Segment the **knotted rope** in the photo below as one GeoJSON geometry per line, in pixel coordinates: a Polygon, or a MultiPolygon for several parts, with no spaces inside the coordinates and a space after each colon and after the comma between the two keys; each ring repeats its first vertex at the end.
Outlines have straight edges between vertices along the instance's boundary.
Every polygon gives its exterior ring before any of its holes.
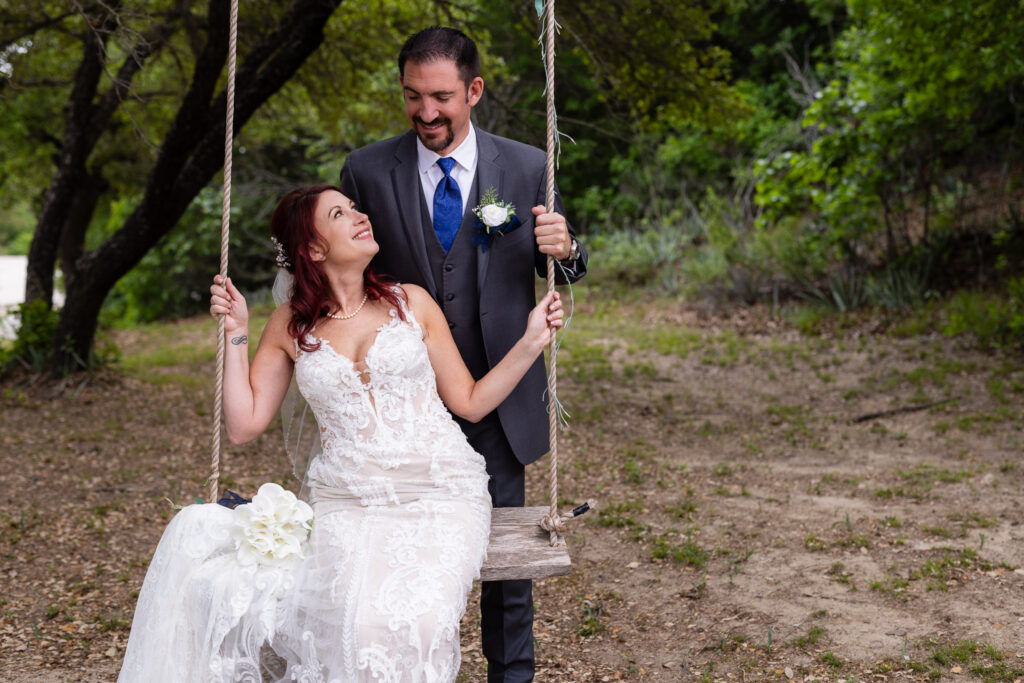
{"type": "MultiPolygon", "coordinates": [[[[220,263],[220,275],[226,282],[228,263],[231,183],[235,84],[237,42],[238,0],[231,0],[229,31],[228,71],[225,124],[224,170],[222,200],[222,217],[220,263]]],[[[216,375],[213,424],[211,465],[209,480],[210,502],[217,502],[219,495],[221,429],[223,401],[224,361],[226,343],[225,324],[225,316],[219,316],[218,323],[217,370],[216,375]]]]}

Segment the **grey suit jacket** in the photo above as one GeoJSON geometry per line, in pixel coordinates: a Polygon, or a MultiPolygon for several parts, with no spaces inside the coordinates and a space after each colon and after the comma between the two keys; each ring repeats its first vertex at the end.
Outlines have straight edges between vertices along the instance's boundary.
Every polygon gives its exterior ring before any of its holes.
{"type": "MultiPolygon", "coordinates": [[[[536,276],[546,277],[546,256],[538,251],[533,235],[534,217],[529,208],[545,203],[545,153],[537,148],[486,133],[477,127],[478,158],[474,197],[494,186],[499,197],[515,206],[522,225],[507,234],[493,239],[490,249],[478,251],[476,284],[479,301],[478,314],[484,349],[459,347],[464,357],[485,353],[488,368],[498,363],[524,332],[528,315],[535,304],[536,276]]],[[[438,299],[438,289],[428,261],[424,227],[426,218],[418,171],[415,133],[411,131],[349,153],[341,172],[340,187],[370,218],[376,239],[381,248],[374,260],[375,269],[402,282],[418,284],[438,299]]],[[[545,395],[546,375],[542,358],[537,361],[497,411],[503,431],[518,460],[526,465],[548,451],[548,424],[545,395]]],[[[581,247],[579,257],[568,270],[569,279],[575,281],[586,273],[587,254],[581,247]]],[[[461,230],[470,229],[474,218],[467,206],[461,230]]],[[[556,192],[556,211],[564,214],[563,204],[556,192]]],[[[467,321],[449,320],[459,326],[467,321]]]]}

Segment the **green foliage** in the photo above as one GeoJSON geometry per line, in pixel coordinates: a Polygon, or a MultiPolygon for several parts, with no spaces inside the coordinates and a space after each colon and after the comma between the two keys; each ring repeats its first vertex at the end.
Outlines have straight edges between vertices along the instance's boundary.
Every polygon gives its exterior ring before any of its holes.
{"type": "Polygon", "coordinates": [[[740,4],[735,0],[714,0],[710,2],[684,3],[667,0],[632,0],[624,12],[620,3],[600,0],[574,0],[558,5],[558,20],[581,41],[586,51],[586,60],[597,75],[599,84],[606,93],[624,103],[642,125],[655,126],[676,120],[720,121],[735,112],[735,100],[727,82],[729,52],[709,42],[715,29],[713,13],[740,4]]]}
{"type": "Polygon", "coordinates": [[[867,283],[867,294],[874,303],[890,310],[901,310],[913,308],[923,303],[935,293],[928,286],[930,273],[928,265],[916,263],[911,260],[906,259],[889,263],[881,273],[870,278],[867,283]]]}
{"type": "Polygon", "coordinates": [[[593,235],[588,238],[588,246],[593,256],[593,269],[588,276],[588,284],[620,292],[624,292],[632,289],[675,294],[680,290],[679,268],[685,252],[685,234],[680,230],[669,229],[661,231],[650,230],[643,232],[618,231],[593,235]]]}
{"type": "Polygon", "coordinates": [[[17,306],[16,313],[20,320],[20,327],[13,343],[0,347],[0,373],[17,366],[38,371],[44,368],[51,346],[56,326],[57,314],[42,301],[38,300],[17,306]]]}
{"type": "Polygon", "coordinates": [[[983,347],[996,346],[1014,346],[1024,349],[1024,277],[1017,277],[1007,282],[1004,294],[984,294],[968,291],[957,293],[948,303],[948,314],[949,320],[944,330],[945,334],[952,336],[966,334],[971,334],[983,347]]]}
{"type": "MultiPolygon", "coordinates": [[[[54,342],[58,312],[50,309],[41,299],[19,305],[14,311],[21,321],[15,339],[9,342],[0,340],[0,377],[12,370],[18,368],[34,372],[41,372],[47,369],[50,355],[54,342]]],[[[116,359],[118,352],[114,346],[109,344],[94,350],[86,357],[80,357],[72,351],[70,340],[66,339],[59,342],[66,352],[64,366],[58,369],[61,376],[66,376],[76,371],[108,364],[116,359]]]]}
{"type": "MultiPolygon", "coordinates": [[[[954,221],[971,187],[965,168],[946,159],[969,158],[979,152],[978,133],[985,127],[999,129],[1013,123],[1001,93],[1024,79],[1024,64],[1016,38],[1024,29],[1024,9],[1017,2],[948,0],[924,4],[909,1],[850,0],[851,25],[836,44],[837,74],[816,92],[804,113],[804,147],[760,158],[755,166],[760,229],[771,230],[786,219],[799,218],[806,231],[804,248],[855,264],[883,249],[889,258],[954,221]]],[[[1002,136],[990,136],[989,141],[1011,153],[1015,147],[1002,136]]]]}
{"type": "Polygon", "coordinates": [[[829,275],[825,286],[818,285],[815,281],[805,281],[801,283],[801,290],[798,295],[823,307],[832,308],[842,313],[862,307],[867,302],[867,292],[863,278],[857,270],[846,268],[829,275]]]}
{"type": "Polygon", "coordinates": [[[30,208],[23,202],[23,201],[13,203],[9,208],[0,207],[0,255],[23,255],[27,254],[31,239],[34,225],[34,218],[30,208]]]}
{"type": "MultiPolygon", "coordinates": [[[[1024,82],[1024,64],[1016,37],[1024,33],[1024,7],[1009,0],[940,0],[925,4],[902,0],[712,0],[701,4],[656,0],[568,0],[559,6],[556,91],[560,130],[575,141],[563,140],[557,179],[570,217],[593,255],[588,282],[620,296],[635,290],[751,302],[795,295],[812,303],[798,311],[808,330],[822,327],[822,316],[870,305],[904,316],[957,286],[947,271],[974,267],[965,251],[964,230],[977,230],[979,254],[995,264],[997,278],[1017,277],[1024,248],[1019,210],[1011,207],[1006,227],[994,225],[992,210],[972,211],[983,191],[997,194],[999,215],[1020,184],[1021,106],[1014,94],[1024,82]]],[[[236,142],[231,275],[251,292],[266,286],[271,270],[264,220],[277,197],[294,184],[336,179],[346,151],[405,129],[394,54],[407,34],[432,23],[457,25],[478,40],[487,89],[474,115],[481,128],[540,146],[544,145],[544,74],[536,39],[540,29],[532,3],[386,1],[336,12],[325,27],[325,45],[250,121],[236,142]]],[[[48,0],[7,10],[3,20],[29,37],[0,48],[0,136],[12,143],[0,163],[0,253],[22,253],[59,145],[79,40],[71,30],[30,30],[39,13],[60,15],[63,4],[48,0]]],[[[88,229],[87,248],[101,245],[123,222],[145,184],[196,58],[187,31],[177,29],[141,72],[86,165],[107,184],[88,229]]],[[[218,208],[214,189],[207,189],[180,223],[111,293],[102,321],[131,323],[202,310],[209,275],[217,266],[218,208]]],[[[957,299],[952,305],[949,334],[968,329],[1001,345],[1019,332],[1016,294],[957,299]]],[[[161,0],[144,6],[128,2],[124,24],[112,33],[107,49],[115,62],[174,5],[161,0]]],[[[268,6],[242,5],[241,57],[253,48],[258,26],[288,3],[278,0],[268,6]]]]}
{"type": "MultiPolygon", "coordinates": [[[[183,317],[208,309],[208,293],[213,274],[218,273],[221,236],[221,199],[219,191],[208,187],[200,193],[177,227],[148,252],[139,264],[117,283],[105,303],[101,319],[107,325],[125,324],[132,325],[170,317],[183,317]]],[[[261,208],[254,199],[243,195],[232,203],[232,220],[229,251],[229,274],[236,285],[249,296],[250,304],[259,301],[251,296],[251,292],[267,291],[272,282],[274,270],[274,251],[269,239],[266,214],[269,204],[261,208]]],[[[111,206],[108,230],[113,230],[131,209],[132,200],[122,200],[111,206]]]]}

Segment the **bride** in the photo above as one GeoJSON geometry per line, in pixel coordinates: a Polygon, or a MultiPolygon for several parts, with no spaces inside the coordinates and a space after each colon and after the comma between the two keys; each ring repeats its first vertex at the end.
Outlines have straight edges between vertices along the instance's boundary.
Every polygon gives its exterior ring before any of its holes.
{"type": "Polygon", "coordinates": [[[442,311],[426,291],[417,286],[386,284],[368,265],[378,250],[368,218],[336,188],[324,185],[292,191],[280,202],[270,222],[279,264],[295,278],[290,300],[271,315],[249,366],[247,303],[229,279],[213,278],[210,312],[224,317],[227,337],[224,383],[224,417],[231,443],[244,443],[260,435],[276,417],[293,376],[319,423],[322,449],[309,463],[303,483],[312,507],[312,530],[302,552],[292,545],[282,561],[250,562],[239,549],[236,514],[275,516],[277,510],[300,510],[304,504],[278,487],[256,502],[232,510],[219,505],[192,505],[179,512],[165,530],[141,590],[119,682],[260,681],[260,649],[267,643],[286,664],[281,680],[317,682],[453,682],[459,670],[459,625],[472,581],[478,576],[488,542],[490,507],[484,459],[470,447],[448,411],[470,420],[478,420],[502,403],[563,322],[558,294],[548,294],[531,313],[524,335],[490,373],[475,381],[461,359],[442,311]],[[275,496],[278,506],[267,512],[266,501],[275,496]]]}

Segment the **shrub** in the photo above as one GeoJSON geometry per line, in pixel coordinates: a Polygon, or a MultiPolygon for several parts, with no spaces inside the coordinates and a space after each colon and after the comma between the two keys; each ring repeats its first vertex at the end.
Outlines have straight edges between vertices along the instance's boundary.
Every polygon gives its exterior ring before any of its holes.
{"type": "Polygon", "coordinates": [[[56,326],[58,313],[50,308],[44,301],[38,300],[21,304],[15,310],[15,315],[21,320],[15,340],[4,347],[0,347],[0,369],[5,371],[16,366],[37,370],[43,369],[49,356],[52,341],[56,326]]]}
{"type": "Polygon", "coordinates": [[[944,330],[945,335],[954,336],[970,332],[982,347],[1001,346],[1016,346],[1024,349],[1024,277],[1017,277],[1007,283],[1005,292],[996,294],[986,294],[966,291],[956,294],[950,301],[948,307],[948,322],[944,330]]]}

